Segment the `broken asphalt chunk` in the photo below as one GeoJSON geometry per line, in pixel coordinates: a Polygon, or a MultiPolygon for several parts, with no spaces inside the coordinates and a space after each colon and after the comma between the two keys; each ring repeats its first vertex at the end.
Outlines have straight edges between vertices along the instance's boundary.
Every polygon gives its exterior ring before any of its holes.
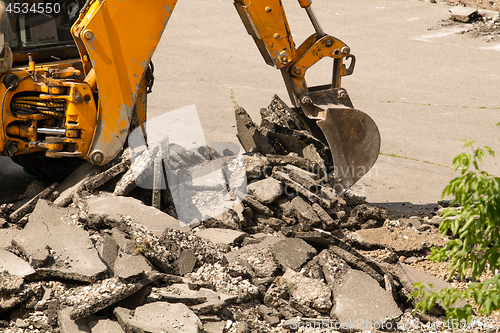
{"type": "Polygon", "coordinates": [[[272,203],[283,194],[283,187],[281,182],[273,178],[269,177],[249,184],[247,188],[249,194],[252,194],[255,198],[257,200],[263,204],[270,204],[272,203]]]}
{"type": "MultiPolygon", "coordinates": [[[[416,283],[425,283],[433,287],[428,286],[423,289],[429,292],[437,292],[443,289],[452,287],[450,283],[409,266],[404,264],[400,264],[405,275],[412,286],[416,283]]],[[[461,308],[467,304],[467,302],[463,300],[458,300],[451,306],[461,308]]],[[[444,314],[444,312],[439,313],[440,309],[432,309],[438,312],[437,314],[444,314]]]]}
{"type": "Polygon", "coordinates": [[[72,310],[71,306],[66,308],[59,310],[57,316],[60,329],[62,333],[78,333],[82,332],[91,333],[90,326],[89,328],[87,320],[82,319],[78,320],[74,320],[70,318],[70,314],[72,310]]]}
{"type": "Polygon", "coordinates": [[[247,194],[243,200],[243,203],[249,206],[253,210],[258,213],[269,216],[273,216],[274,212],[269,208],[258,201],[252,196],[247,194]]]}
{"type": "Polygon", "coordinates": [[[226,254],[226,257],[229,263],[241,265],[247,269],[253,278],[265,278],[277,275],[279,267],[270,248],[262,242],[260,243],[247,245],[236,251],[232,251],[226,254]]]}
{"type": "Polygon", "coordinates": [[[457,7],[452,7],[448,10],[451,14],[451,19],[455,21],[467,23],[471,22],[475,19],[476,19],[481,16],[478,13],[477,9],[472,8],[468,7],[464,7],[456,6],[457,7]]]}
{"type": "Polygon", "coordinates": [[[16,223],[17,222],[23,217],[27,214],[31,213],[35,207],[39,199],[44,199],[48,197],[54,190],[58,184],[56,183],[55,183],[40,192],[14,212],[9,216],[9,218],[12,222],[16,223]]]}
{"type": "Polygon", "coordinates": [[[89,320],[89,321],[88,325],[91,330],[92,333],[125,333],[125,331],[123,330],[118,322],[107,319],[100,319],[97,321],[89,320]]]}
{"type": "Polygon", "coordinates": [[[114,275],[123,279],[127,279],[129,278],[138,276],[152,271],[151,267],[147,260],[143,256],[139,254],[130,254],[120,251],[114,264],[113,269],[114,275]]]}
{"type": "MultiPolygon", "coordinates": [[[[89,286],[82,286],[72,291],[72,295],[81,295],[80,297],[76,297],[77,301],[73,305],[70,315],[71,320],[76,320],[84,318],[118,302],[133,294],[154,281],[161,279],[162,274],[149,274],[131,281],[127,282],[115,277],[96,282],[89,286]]],[[[66,298],[71,300],[71,295],[66,298]]]]}
{"type": "Polygon", "coordinates": [[[124,172],[127,171],[130,166],[130,160],[125,160],[121,162],[102,172],[85,180],[83,186],[87,191],[91,192],[104,184],[115,177],[124,172]]]}
{"type": "Polygon", "coordinates": [[[443,245],[445,241],[437,229],[430,229],[423,232],[418,231],[412,228],[399,228],[385,225],[379,228],[364,229],[348,234],[347,237],[357,246],[364,249],[386,248],[395,252],[396,254],[409,256],[423,251],[433,246],[437,247],[443,245]]]}
{"type": "Polygon", "coordinates": [[[246,233],[241,231],[235,230],[216,228],[210,228],[206,229],[195,231],[195,235],[209,240],[215,244],[220,244],[233,245],[241,242],[246,235],[246,233]]]}
{"type": "Polygon", "coordinates": [[[237,136],[241,144],[247,153],[253,149],[257,148],[253,136],[256,130],[256,126],[253,122],[249,114],[241,106],[235,109],[236,125],[238,134],[237,136]]]}
{"type": "Polygon", "coordinates": [[[0,267],[0,294],[7,293],[16,293],[21,291],[24,284],[24,280],[23,278],[16,275],[12,274],[7,271],[2,271],[0,267]]]}
{"type": "Polygon", "coordinates": [[[60,207],[64,207],[70,204],[72,200],[74,195],[83,190],[84,183],[100,170],[100,167],[87,162],[74,171],[74,172],[55,188],[55,190],[61,194],[53,202],[60,207]]]}
{"type": "Polygon", "coordinates": [[[173,304],[166,302],[149,303],[139,307],[134,310],[118,307],[113,312],[117,318],[122,328],[127,332],[167,332],[190,333],[195,333],[200,331],[202,327],[202,323],[196,314],[185,305],[181,303],[173,304]]]}
{"type": "Polygon", "coordinates": [[[308,244],[303,240],[299,238],[288,238],[278,242],[271,247],[274,253],[276,260],[285,268],[290,268],[297,271],[308,261],[317,253],[316,249],[308,244]]]}
{"type": "Polygon", "coordinates": [[[1,283],[1,288],[3,288],[4,292],[0,292],[1,295],[0,300],[0,313],[6,311],[15,307],[25,302],[31,298],[35,294],[36,286],[32,284],[22,284],[20,278],[16,276],[10,275],[7,276],[4,272],[0,278],[5,278],[5,281],[1,283]],[[21,283],[21,287],[18,286],[21,283]],[[18,287],[21,289],[18,291],[18,287]]]}
{"type": "MultiPolygon", "coordinates": [[[[315,202],[319,204],[323,207],[328,209],[331,205],[331,201],[328,199],[322,198],[307,189],[300,184],[293,180],[287,173],[275,170],[272,176],[276,179],[282,181],[285,185],[289,187],[294,191],[301,195],[309,201],[311,202],[315,202]]],[[[285,188],[285,194],[287,191],[285,188]]]]}
{"type": "MultiPolygon", "coordinates": [[[[12,275],[16,276],[22,279],[27,276],[34,274],[35,270],[31,266],[30,264],[25,261],[14,254],[5,250],[0,247],[0,273],[5,271],[12,275]]],[[[0,278],[0,285],[2,282],[2,278],[0,278]]],[[[1,285],[0,288],[0,292],[2,288],[1,285]]]]}
{"type": "Polygon", "coordinates": [[[160,237],[167,228],[181,230],[180,221],[163,212],[153,207],[145,205],[141,201],[131,197],[127,197],[106,195],[90,197],[87,201],[89,216],[97,215],[102,216],[115,221],[121,221],[123,216],[132,216],[136,222],[141,224],[160,237]]]}
{"type": "Polygon", "coordinates": [[[330,316],[338,318],[339,322],[350,322],[355,323],[360,326],[354,329],[363,330],[372,330],[372,323],[381,324],[396,319],[402,315],[401,311],[390,294],[379,285],[380,284],[364,272],[352,269],[348,271],[342,280],[341,284],[337,289],[333,291],[333,297],[335,301],[335,305],[330,316]]]}
{"type": "Polygon", "coordinates": [[[24,229],[18,232],[12,243],[29,261],[39,274],[46,276],[51,276],[82,281],[91,282],[106,276],[107,272],[106,268],[89,238],[89,233],[72,222],[75,217],[73,209],[58,207],[44,200],[39,200],[24,229]]]}
{"type": "Polygon", "coordinates": [[[304,200],[300,196],[296,196],[291,202],[292,206],[299,221],[300,222],[310,225],[315,227],[320,225],[322,221],[321,220],[313,208],[304,200]]]}
{"type": "MultiPolygon", "coordinates": [[[[329,313],[332,306],[332,293],[329,287],[323,282],[319,280],[306,277],[290,269],[287,269],[284,275],[280,279],[280,283],[286,284],[289,289],[291,298],[297,303],[306,306],[324,314],[329,313]]],[[[300,308],[295,308],[300,311],[300,308]]]]}

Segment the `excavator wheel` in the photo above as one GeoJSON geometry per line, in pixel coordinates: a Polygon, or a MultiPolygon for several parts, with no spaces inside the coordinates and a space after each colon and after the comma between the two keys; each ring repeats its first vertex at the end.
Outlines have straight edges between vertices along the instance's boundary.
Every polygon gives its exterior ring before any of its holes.
{"type": "Polygon", "coordinates": [[[76,169],[86,162],[84,159],[71,157],[53,158],[46,157],[43,152],[37,152],[28,154],[13,156],[11,160],[23,167],[24,171],[27,173],[42,179],[53,180],[62,180],[68,177],[76,169]]]}

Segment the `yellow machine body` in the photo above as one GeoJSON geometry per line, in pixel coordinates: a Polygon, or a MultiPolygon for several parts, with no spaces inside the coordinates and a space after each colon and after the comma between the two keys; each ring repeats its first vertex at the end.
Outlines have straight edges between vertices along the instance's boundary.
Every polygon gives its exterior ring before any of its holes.
{"type": "Polygon", "coordinates": [[[48,157],[84,157],[89,148],[93,138],[97,122],[97,110],[92,91],[89,85],[83,81],[83,71],[72,66],[80,67],[79,63],[64,62],[35,67],[33,71],[21,69],[13,69],[10,74],[17,87],[9,89],[5,84],[0,85],[0,94],[3,98],[2,105],[2,132],[0,136],[0,149],[6,154],[11,156],[32,153],[38,151],[45,151],[48,157]]]}

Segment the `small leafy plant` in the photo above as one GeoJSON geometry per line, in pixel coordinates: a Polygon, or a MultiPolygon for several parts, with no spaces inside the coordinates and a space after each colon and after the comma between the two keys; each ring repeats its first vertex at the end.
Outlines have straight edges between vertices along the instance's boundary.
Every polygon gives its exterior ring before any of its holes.
{"type": "Polygon", "coordinates": [[[428,292],[424,284],[416,284],[417,291],[411,294],[413,298],[420,299],[415,308],[427,312],[439,301],[446,310],[446,317],[457,321],[470,323],[473,315],[473,307],[469,304],[462,307],[456,307],[456,301],[461,300],[474,301],[478,308],[477,315],[482,316],[488,316],[493,312],[500,309],[500,178],[481,170],[480,165],[483,159],[487,154],[494,156],[494,151],[490,147],[472,148],[474,141],[466,141],[465,147],[473,150],[472,154],[463,153],[454,158],[453,163],[455,171],[460,170],[461,175],[450,182],[443,191],[443,198],[448,195],[453,197],[452,205],[442,213],[443,222],[440,226],[440,231],[443,236],[451,234],[451,239],[441,248],[433,248],[429,259],[433,261],[443,261],[449,259],[450,278],[457,273],[463,278],[469,276],[473,282],[464,290],[453,288],[444,289],[438,292],[428,292]],[[488,270],[494,273],[494,277],[478,282],[479,277],[488,270]]]}

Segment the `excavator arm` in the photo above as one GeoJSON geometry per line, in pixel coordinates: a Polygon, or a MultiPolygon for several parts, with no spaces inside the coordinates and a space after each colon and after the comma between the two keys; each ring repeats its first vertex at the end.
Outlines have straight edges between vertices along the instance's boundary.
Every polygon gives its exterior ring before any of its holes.
{"type": "Polygon", "coordinates": [[[312,9],[310,0],[298,0],[301,7],[305,9],[316,32],[296,48],[291,34],[283,7],[280,0],[235,0],[235,6],[248,32],[254,39],[266,63],[280,69],[292,102],[297,107],[301,108],[308,118],[315,120],[325,137],[331,150],[334,163],[334,186],[337,193],[342,193],[369,171],[378,157],[380,149],[380,136],[377,126],[369,116],[353,107],[352,103],[345,89],[341,88],[341,77],[353,74],[355,58],[346,44],[337,38],[324,33],[312,9]],[[308,87],[305,78],[306,71],[325,57],[333,58],[332,83],[324,86],[308,87]],[[344,64],[349,62],[349,68],[344,64]]]}

